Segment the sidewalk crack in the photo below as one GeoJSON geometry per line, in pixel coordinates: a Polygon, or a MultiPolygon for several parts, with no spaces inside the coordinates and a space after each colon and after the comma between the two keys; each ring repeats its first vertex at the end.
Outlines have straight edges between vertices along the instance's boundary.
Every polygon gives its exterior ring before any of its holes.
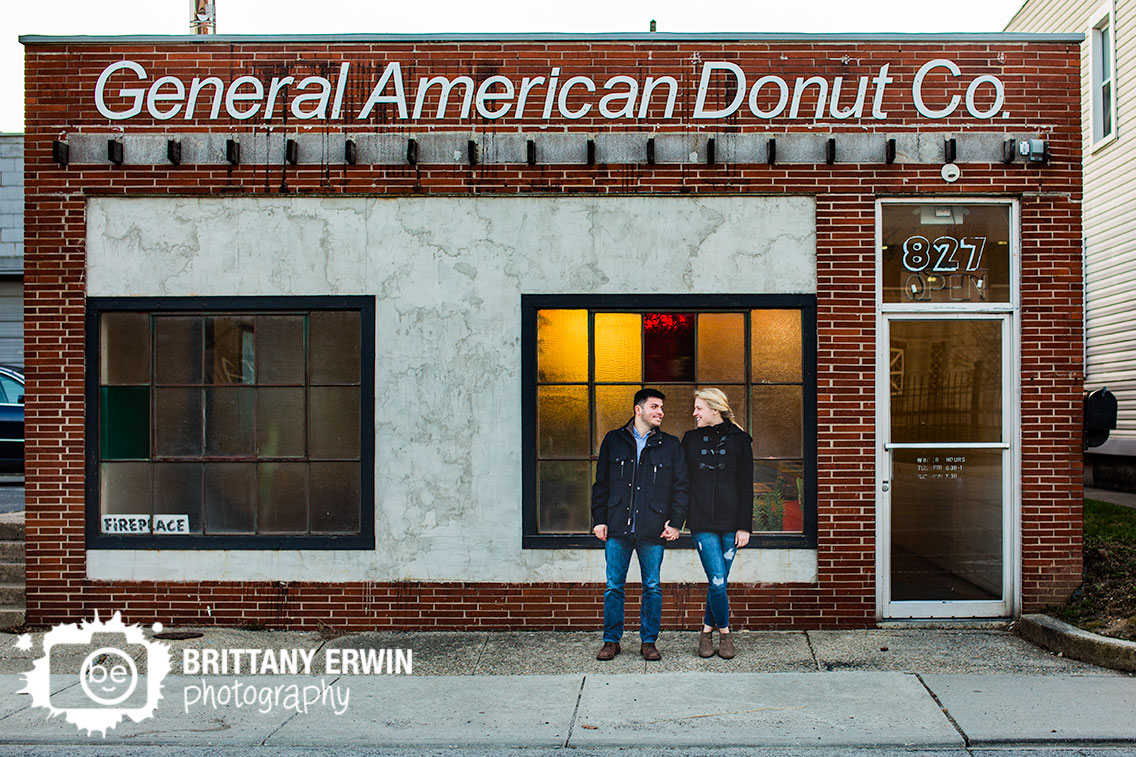
{"type": "Polygon", "coordinates": [[[295,718],[300,714],[296,712],[292,712],[286,720],[264,737],[260,744],[261,747],[268,746],[268,741],[277,733],[291,722],[295,718]]]}
{"type": "Polygon", "coordinates": [[[940,699],[927,684],[918,672],[913,674],[939,707],[944,715],[959,734],[963,740],[964,748],[969,751],[971,744],[968,736],[955,719],[949,712],[940,699]]]}
{"type": "Polygon", "coordinates": [[[818,672],[821,670],[820,665],[808,631],[806,629],[803,633],[815,667],[818,672]]]}
{"type": "Polygon", "coordinates": [[[323,639],[313,654],[313,657],[323,650],[331,639],[323,639]]]}
{"type": "Polygon", "coordinates": [[[569,749],[569,744],[579,712],[583,692],[587,677],[585,674],[582,679],[575,706],[570,721],[563,747],[569,749]]]}
{"type": "Polygon", "coordinates": [[[471,670],[470,675],[477,675],[480,662],[488,645],[490,638],[490,634],[486,632],[483,642],[482,647],[479,649],[477,658],[472,669],[471,670]]]}
{"type": "MultiPolygon", "coordinates": [[[[290,716],[277,727],[267,734],[260,743],[260,746],[268,746],[268,741],[278,733],[294,719],[301,714],[298,712],[292,712],[290,716]]],[[[343,677],[339,675],[334,678],[328,686],[333,686],[343,677]]]]}
{"type": "MultiPolygon", "coordinates": [[[[21,713],[28,711],[34,706],[29,702],[29,703],[4,715],[0,715],[0,722],[21,713]]],[[[79,683],[75,682],[56,690],[50,692],[52,696],[59,694],[72,688],[79,685],[79,683]]],[[[24,674],[16,674],[20,676],[24,674]]]]}

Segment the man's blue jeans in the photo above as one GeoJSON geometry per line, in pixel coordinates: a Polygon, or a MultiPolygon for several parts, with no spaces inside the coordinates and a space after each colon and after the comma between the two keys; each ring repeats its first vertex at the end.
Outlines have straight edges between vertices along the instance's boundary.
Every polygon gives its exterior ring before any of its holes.
{"type": "Polygon", "coordinates": [[[708,580],[708,588],[706,608],[703,622],[706,627],[729,628],[729,606],[727,592],[727,581],[729,572],[736,553],[735,532],[694,532],[692,536],[708,580]]]}
{"type": "Polygon", "coordinates": [[[606,588],[604,594],[604,642],[620,642],[624,628],[625,594],[624,589],[633,549],[638,557],[643,587],[640,608],[640,638],[642,643],[655,643],[658,636],[661,618],[662,597],[660,579],[660,571],[665,545],[635,541],[631,539],[609,537],[605,543],[606,571],[606,588]]]}

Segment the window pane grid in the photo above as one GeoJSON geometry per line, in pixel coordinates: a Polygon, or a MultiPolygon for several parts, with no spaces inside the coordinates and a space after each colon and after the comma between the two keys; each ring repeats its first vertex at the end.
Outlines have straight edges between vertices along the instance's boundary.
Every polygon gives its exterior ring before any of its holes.
{"type": "Polygon", "coordinates": [[[360,533],[360,493],[361,314],[357,311],[169,312],[155,314],[118,311],[100,313],[99,457],[101,514],[187,515],[189,534],[351,535],[360,533]],[[313,356],[308,325],[313,315],[323,320],[323,333],[336,332],[338,351],[328,347],[313,356]],[[320,422],[326,438],[312,454],[312,394],[322,401],[320,422]],[[312,371],[314,358],[327,363],[320,371],[312,371]],[[144,357],[145,370],[138,368],[138,355],[144,357]],[[269,339],[262,344],[261,327],[269,339]],[[149,328],[147,339],[138,328],[149,328]],[[305,379],[321,373],[318,381],[305,379]]]}
{"type": "Polygon", "coordinates": [[[1094,139],[1100,140],[1113,136],[1112,110],[1113,106],[1113,97],[1112,90],[1113,74],[1111,26],[1111,19],[1107,18],[1096,27],[1093,34],[1094,70],[1094,84],[1096,91],[1094,106],[1094,139]]]}
{"type": "Polygon", "coordinates": [[[801,475],[775,478],[785,505],[768,503],[771,487],[755,484],[755,516],[764,502],[766,514],[754,530],[799,532],[803,531],[798,485],[803,486],[803,397],[804,393],[802,315],[799,309],[748,311],[683,310],[636,312],[605,309],[537,311],[537,496],[536,525],[538,533],[587,533],[590,523],[588,494],[602,436],[631,417],[631,396],[643,386],[657,387],[669,395],[663,429],[680,437],[693,424],[688,405],[697,386],[717,386],[727,393],[737,418],[748,430],[754,428],[751,389],[798,389],[792,412],[797,437],[762,455],[755,446],[755,464],[772,464],[801,475]],[[779,320],[783,328],[777,343],[765,349],[777,358],[775,369],[754,365],[754,318],[763,319],[759,337],[768,331],[768,319],[779,320]],[[560,311],[572,315],[579,336],[585,337],[587,383],[570,375],[572,365],[583,367],[583,350],[578,342],[571,345],[567,356],[557,353],[554,339],[564,339],[566,320],[559,318],[560,311]],[[551,411],[550,396],[567,396],[580,388],[587,388],[587,410],[577,407],[567,413],[561,408],[551,411]],[[591,443],[585,456],[577,441],[554,440],[558,428],[563,439],[578,437],[586,423],[591,443]],[[651,359],[647,330],[655,328],[654,346],[662,345],[663,359],[651,359]],[[679,349],[665,343],[671,335],[679,341],[679,349]],[[552,337],[542,339],[542,328],[554,329],[552,337]],[[586,335],[578,331],[586,311],[586,335]],[[604,336],[604,327],[614,328],[620,333],[604,336]],[[798,456],[785,456],[787,443],[798,456]],[[638,334],[633,334],[629,325],[638,322],[638,334]]]}

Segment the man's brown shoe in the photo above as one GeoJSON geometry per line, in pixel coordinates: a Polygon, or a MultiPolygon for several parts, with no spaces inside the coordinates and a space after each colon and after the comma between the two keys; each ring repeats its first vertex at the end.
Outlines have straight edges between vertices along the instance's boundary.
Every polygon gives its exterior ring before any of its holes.
{"type": "Polygon", "coordinates": [[[596,658],[597,660],[606,661],[611,660],[622,651],[618,642],[604,642],[602,647],[596,658]]]}
{"type": "Polygon", "coordinates": [[[643,658],[649,661],[656,661],[661,660],[661,654],[657,649],[655,643],[642,643],[640,652],[643,658]]]}

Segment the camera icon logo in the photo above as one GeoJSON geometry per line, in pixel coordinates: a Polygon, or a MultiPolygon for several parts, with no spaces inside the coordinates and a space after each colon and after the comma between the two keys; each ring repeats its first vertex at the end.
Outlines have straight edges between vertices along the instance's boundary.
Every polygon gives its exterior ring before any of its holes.
{"type": "Polygon", "coordinates": [[[138,681],[138,673],[136,664],[130,655],[118,649],[110,647],[103,647],[90,653],[84,660],[80,669],[79,679],[82,690],[92,702],[99,705],[108,706],[117,705],[128,699],[136,689],[138,681]]]}
{"type": "MultiPolygon", "coordinates": [[[[172,667],[169,646],[160,642],[148,641],[139,625],[124,625],[119,612],[115,612],[109,621],[100,621],[97,613],[93,622],[84,621],[81,625],[65,624],[55,626],[43,639],[43,656],[36,660],[31,671],[23,674],[27,685],[21,692],[32,696],[32,706],[48,709],[50,718],[62,714],[67,721],[90,734],[100,730],[103,736],[125,718],[138,722],[152,717],[162,697],[162,683],[172,667]],[[53,686],[52,679],[74,682],[77,674],[79,689],[53,686]],[[105,643],[108,636],[115,640],[115,645],[105,643]],[[58,691],[53,702],[52,688],[58,691]],[[91,650],[95,643],[98,634],[98,647],[91,650]],[[81,658],[77,670],[74,663],[81,658]]],[[[161,624],[155,623],[152,627],[155,633],[161,632],[161,624]]]]}

